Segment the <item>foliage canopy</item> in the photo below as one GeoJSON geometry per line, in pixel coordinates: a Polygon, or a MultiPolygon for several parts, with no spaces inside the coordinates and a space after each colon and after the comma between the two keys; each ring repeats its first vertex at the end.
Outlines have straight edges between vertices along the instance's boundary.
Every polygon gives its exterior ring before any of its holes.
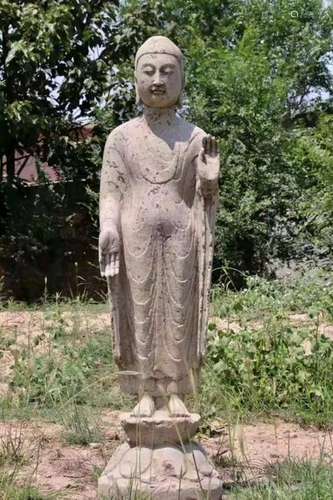
{"type": "MultiPolygon", "coordinates": [[[[8,185],[14,182],[14,153],[22,149],[60,168],[65,179],[77,181],[84,179],[94,191],[105,137],[112,128],[136,114],[133,84],[133,60],[138,46],[149,36],[160,33],[170,37],[182,48],[186,57],[186,97],[182,113],[219,139],[223,162],[216,248],[216,276],[227,273],[236,283],[243,273],[262,273],[272,269],[272,262],[309,258],[330,260],[332,256],[333,177],[332,120],[332,39],[333,11],[319,0],[265,0],[229,1],[131,0],[124,2],[61,0],[40,1],[0,0],[0,156],[6,163],[8,185]],[[73,129],[88,121],[94,123],[94,137],[82,143],[73,137],[73,129]]],[[[44,211],[37,203],[36,210],[44,211]]]]}

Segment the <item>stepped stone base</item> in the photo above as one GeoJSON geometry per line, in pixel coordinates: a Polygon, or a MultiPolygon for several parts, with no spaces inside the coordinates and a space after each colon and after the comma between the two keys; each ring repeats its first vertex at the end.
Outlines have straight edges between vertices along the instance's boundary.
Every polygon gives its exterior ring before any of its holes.
{"type": "Polygon", "coordinates": [[[127,442],[118,447],[99,480],[98,485],[99,500],[124,499],[131,499],[141,498],[167,500],[202,500],[208,498],[212,500],[220,500],[222,491],[222,483],[217,473],[209,462],[203,449],[197,443],[189,443],[182,448],[181,446],[163,446],[158,448],[132,447],[127,442]]]}
{"type": "Polygon", "coordinates": [[[122,423],[129,440],[117,448],[98,481],[98,499],[103,500],[135,500],[139,499],[178,500],[201,500],[205,499],[218,500],[222,499],[222,482],[217,472],[209,461],[203,448],[198,444],[190,440],[196,431],[200,420],[200,416],[192,414],[188,417],[173,418],[160,414],[149,418],[137,419],[133,417],[126,417],[122,423]]]}
{"type": "Polygon", "coordinates": [[[197,431],[200,423],[200,415],[196,414],[191,414],[186,417],[171,417],[167,415],[165,410],[157,410],[151,418],[143,417],[139,419],[137,417],[127,416],[121,421],[128,440],[131,446],[143,446],[152,447],[158,444],[159,446],[169,444],[181,444],[189,442],[197,431]]]}

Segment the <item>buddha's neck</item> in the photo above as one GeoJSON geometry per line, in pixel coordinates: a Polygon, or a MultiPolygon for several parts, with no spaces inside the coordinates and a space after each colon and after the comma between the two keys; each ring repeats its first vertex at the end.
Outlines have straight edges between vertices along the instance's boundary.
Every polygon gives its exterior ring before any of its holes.
{"type": "Polygon", "coordinates": [[[170,108],[150,108],[145,106],[144,108],[143,117],[147,124],[152,130],[161,129],[172,126],[176,119],[176,107],[174,106],[170,108]]]}

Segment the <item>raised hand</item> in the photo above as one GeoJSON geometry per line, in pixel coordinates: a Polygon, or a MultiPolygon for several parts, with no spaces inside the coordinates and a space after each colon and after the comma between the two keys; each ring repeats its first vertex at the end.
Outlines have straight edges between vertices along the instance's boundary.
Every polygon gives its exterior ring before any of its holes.
{"type": "Polygon", "coordinates": [[[107,277],[113,277],[119,273],[119,258],[120,240],[117,228],[113,225],[108,225],[103,227],[100,233],[99,240],[99,260],[101,275],[107,277]]]}
{"type": "Polygon", "coordinates": [[[198,165],[198,173],[201,180],[206,181],[215,181],[217,182],[219,174],[220,163],[219,150],[217,140],[212,135],[208,135],[203,138],[202,143],[202,147],[199,154],[198,165]]]}

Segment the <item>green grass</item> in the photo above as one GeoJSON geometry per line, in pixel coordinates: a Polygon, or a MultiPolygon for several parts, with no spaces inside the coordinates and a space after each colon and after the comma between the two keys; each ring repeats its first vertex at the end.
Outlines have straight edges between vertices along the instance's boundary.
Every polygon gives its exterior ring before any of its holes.
{"type": "Polygon", "coordinates": [[[257,485],[243,488],[238,487],[232,488],[230,494],[227,498],[231,500],[328,500],[332,500],[333,496],[333,468],[322,464],[314,464],[310,462],[293,462],[289,461],[269,468],[265,471],[269,481],[261,485],[257,485]]]}
{"type": "Polygon", "coordinates": [[[278,314],[282,316],[294,313],[308,313],[313,319],[321,315],[333,321],[333,272],[315,268],[292,279],[270,280],[254,276],[247,277],[247,288],[240,291],[234,291],[228,287],[215,286],[212,290],[212,315],[223,318],[236,319],[241,321],[260,320],[278,314]]]}
{"type": "Polygon", "coordinates": [[[17,395],[17,406],[43,410],[57,407],[71,403],[101,407],[107,407],[112,406],[115,410],[123,406],[126,397],[119,392],[116,382],[116,370],[112,359],[111,336],[109,330],[101,330],[95,333],[91,331],[88,336],[70,335],[66,332],[60,320],[50,332],[50,343],[45,352],[39,352],[29,348],[23,349],[16,361],[13,381],[11,385],[12,389],[17,395]]]}
{"type": "MultiPolygon", "coordinates": [[[[326,321],[332,319],[333,295],[333,274],[317,270],[303,275],[292,281],[269,281],[253,277],[248,279],[248,289],[238,292],[220,289],[213,291],[213,307],[215,315],[235,321],[240,325],[240,332],[220,331],[217,323],[210,323],[208,354],[202,374],[201,392],[197,399],[204,420],[203,429],[208,427],[210,419],[220,417],[231,419],[247,418],[278,413],[283,416],[319,426],[330,426],[333,421],[333,343],[318,334],[318,325],[325,317],[326,321]],[[296,312],[310,313],[309,323],[304,326],[295,326],[290,322],[289,315],[296,312]]],[[[81,407],[91,414],[104,408],[127,409],[132,403],[131,399],[120,392],[116,382],[117,369],[113,361],[110,328],[106,324],[94,332],[86,319],[107,310],[107,305],[85,304],[78,299],[61,301],[58,297],[55,301],[43,304],[41,310],[45,323],[45,329],[26,347],[16,356],[11,401],[1,400],[0,405],[3,418],[20,415],[24,418],[35,414],[57,420],[67,413],[69,422],[72,409],[81,407]],[[44,349],[38,349],[44,342],[44,349]]],[[[16,336],[2,336],[1,348],[10,348],[16,336]]]]}
{"type": "Polygon", "coordinates": [[[238,327],[219,329],[219,321],[211,321],[208,333],[208,354],[203,371],[201,393],[199,400],[199,410],[204,417],[203,430],[208,428],[210,419],[220,417],[230,420],[239,419],[249,419],[272,414],[323,427],[331,427],[333,423],[333,341],[319,334],[319,326],[322,321],[333,322],[333,273],[316,270],[290,281],[269,281],[257,278],[248,278],[248,289],[238,292],[220,289],[213,291],[213,315],[236,323],[238,327]],[[297,313],[308,313],[307,322],[296,326],[291,320],[290,315],[297,313]]]}
{"type": "Polygon", "coordinates": [[[17,479],[16,474],[10,474],[0,473],[0,496],[1,500],[56,500],[56,497],[53,495],[46,495],[42,494],[39,490],[30,484],[26,485],[20,485],[20,486],[16,484],[17,479]]]}
{"type": "Polygon", "coordinates": [[[71,445],[80,445],[85,446],[91,443],[97,443],[102,441],[103,435],[98,422],[98,415],[95,415],[85,407],[74,405],[66,409],[62,416],[62,422],[64,431],[63,434],[67,443],[71,445]]]}
{"type": "MultiPolygon", "coordinates": [[[[327,428],[333,425],[333,342],[319,334],[319,324],[324,321],[333,323],[333,274],[315,270],[289,282],[249,278],[247,289],[239,292],[214,288],[213,293],[213,316],[237,322],[237,331],[220,327],[218,320],[211,321],[208,334],[208,355],[202,371],[201,389],[192,402],[193,408],[199,411],[203,418],[202,431],[210,433],[210,422],[219,418],[229,423],[279,415],[288,419],[327,428]],[[296,325],[290,319],[290,313],[308,313],[308,322],[296,325]]],[[[88,319],[109,310],[106,304],[85,303],[78,299],[71,301],[58,299],[31,310],[40,312],[43,326],[25,346],[15,349],[16,333],[0,332],[0,350],[11,350],[16,353],[10,397],[0,399],[0,419],[41,419],[61,423],[63,430],[63,439],[67,444],[85,446],[104,439],[98,421],[101,412],[106,409],[127,410],[133,406],[133,400],[120,392],[117,383],[117,368],[113,362],[111,334],[108,324],[92,327],[88,319]]],[[[330,470],[321,465],[318,470],[306,463],[282,465],[268,471],[269,484],[231,490],[234,499],[333,498],[325,495],[332,486],[330,470]]],[[[45,497],[29,486],[18,488],[16,479],[11,482],[0,475],[0,490],[11,492],[4,499],[40,499],[45,497]]],[[[19,443],[16,438],[7,442],[0,455],[0,465],[6,467],[14,463],[18,470],[22,465],[19,443]]],[[[4,309],[16,311],[16,304],[7,304],[4,309]]]]}
{"type": "Polygon", "coordinates": [[[230,334],[222,331],[215,331],[210,341],[207,360],[203,372],[203,382],[201,392],[201,411],[206,420],[213,417],[229,414],[249,418],[260,415],[273,413],[323,427],[333,425],[333,342],[318,333],[316,329],[292,327],[288,321],[273,318],[260,329],[245,328],[239,332],[230,334]]]}

